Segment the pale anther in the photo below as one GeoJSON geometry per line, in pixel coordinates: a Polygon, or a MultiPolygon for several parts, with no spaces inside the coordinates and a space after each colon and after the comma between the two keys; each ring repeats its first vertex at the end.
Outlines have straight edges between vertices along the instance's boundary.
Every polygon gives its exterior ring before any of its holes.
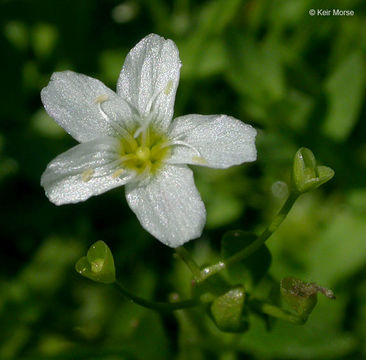
{"type": "Polygon", "coordinates": [[[121,174],[125,172],[125,170],[121,168],[122,169],[119,169],[112,174],[112,178],[114,178],[114,179],[119,177],[121,174]]]}
{"type": "Polygon", "coordinates": [[[193,156],[192,159],[193,162],[197,164],[206,165],[207,163],[206,159],[202,158],[204,157],[198,156],[193,156]]]}
{"type": "Polygon", "coordinates": [[[164,94],[167,95],[169,95],[172,89],[173,85],[173,81],[171,80],[169,80],[164,90],[164,94]]]}
{"type": "Polygon", "coordinates": [[[94,170],[90,168],[87,169],[83,171],[81,177],[82,175],[82,181],[84,182],[88,182],[92,177],[94,173],[94,170]]]}
{"type": "Polygon", "coordinates": [[[109,99],[108,95],[101,95],[97,97],[96,96],[95,103],[98,104],[102,103],[108,100],[109,99]]]}

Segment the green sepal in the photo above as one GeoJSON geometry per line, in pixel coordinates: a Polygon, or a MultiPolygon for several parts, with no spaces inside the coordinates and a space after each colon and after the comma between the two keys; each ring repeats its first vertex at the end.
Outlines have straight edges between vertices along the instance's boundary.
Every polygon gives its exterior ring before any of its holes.
{"type": "Polygon", "coordinates": [[[216,325],[221,331],[230,332],[242,332],[248,329],[248,324],[247,320],[243,317],[243,313],[245,302],[245,291],[243,286],[239,285],[230,289],[229,291],[218,297],[213,301],[210,307],[209,312],[210,316],[216,325]]]}
{"type": "Polygon", "coordinates": [[[306,283],[298,279],[291,277],[287,277],[283,279],[282,278],[280,287],[282,296],[290,308],[292,308],[299,316],[303,318],[307,318],[310,314],[314,308],[317,302],[317,293],[320,289],[313,283],[306,283]]]}
{"type": "Polygon", "coordinates": [[[313,190],[317,188],[331,179],[334,175],[334,170],[329,167],[323,166],[318,166],[314,155],[311,150],[303,147],[297,151],[294,158],[293,167],[292,184],[295,189],[298,193],[304,193],[313,190]]]}
{"type": "Polygon", "coordinates": [[[89,248],[86,256],[79,259],[75,266],[76,271],[83,276],[97,282],[105,283],[106,284],[110,284],[115,282],[115,269],[113,256],[109,248],[104,241],[98,241],[89,248]]]}
{"type": "MultiPolygon", "coordinates": [[[[253,288],[266,274],[271,264],[271,254],[266,245],[262,245],[259,249],[247,258],[237,263],[233,264],[228,267],[228,271],[233,281],[245,282],[246,287],[253,288]]],[[[240,230],[228,231],[223,237],[221,243],[221,255],[223,259],[226,259],[247,247],[256,240],[257,236],[252,233],[240,230]]]]}

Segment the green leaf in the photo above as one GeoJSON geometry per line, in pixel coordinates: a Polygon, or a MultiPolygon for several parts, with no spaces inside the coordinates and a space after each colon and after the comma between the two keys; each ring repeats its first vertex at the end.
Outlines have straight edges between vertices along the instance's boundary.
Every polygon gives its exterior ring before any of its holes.
{"type": "Polygon", "coordinates": [[[285,91],[285,81],[282,66],[280,60],[280,53],[278,44],[271,39],[259,45],[252,37],[244,37],[232,31],[226,42],[230,64],[228,68],[228,79],[237,91],[246,97],[257,103],[265,106],[284,97],[285,91]]]}
{"type": "Polygon", "coordinates": [[[327,81],[325,87],[326,92],[329,103],[328,113],[323,126],[323,132],[332,139],[339,141],[346,140],[355,125],[362,105],[365,82],[364,79],[365,76],[363,60],[363,55],[357,51],[348,56],[335,70],[327,81]]]}
{"type": "Polygon", "coordinates": [[[366,222],[364,216],[357,213],[346,207],[339,209],[332,219],[320,233],[316,235],[313,245],[308,249],[306,258],[308,269],[308,277],[316,279],[317,282],[330,286],[339,282],[346,281],[348,277],[362,270],[366,263],[366,243],[364,235],[366,232],[366,222]]]}
{"type": "MultiPolygon", "coordinates": [[[[262,278],[266,273],[271,263],[271,255],[266,245],[263,245],[254,253],[249,257],[238,263],[231,265],[228,269],[230,275],[234,281],[244,282],[248,288],[253,288],[262,278]]],[[[239,230],[231,231],[225,234],[221,242],[221,256],[225,259],[246,248],[256,239],[256,235],[252,233],[239,230]]]]}
{"type": "Polygon", "coordinates": [[[53,308],[61,291],[70,281],[68,271],[77,258],[81,253],[80,247],[77,241],[61,237],[53,236],[45,239],[24,266],[16,277],[0,288],[0,314],[1,320],[0,343],[0,358],[12,359],[19,358],[23,348],[29,343],[34,335],[34,328],[35,324],[40,324],[42,318],[47,319],[48,317],[47,309],[53,308]]]}
{"type": "MultiPolygon", "coordinates": [[[[219,39],[214,38],[212,39],[208,39],[205,43],[205,50],[200,56],[199,62],[190,61],[187,66],[182,67],[182,78],[184,79],[203,78],[215,75],[220,73],[225,69],[226,61],[226,55],[223,42],[219,39]]],[[[189,59],[192,46],[191,43],[196,40],[192,39],[191,42],[184,42],[179,48],[182,55],[182,59],[188,58],[189,59]]]]}
{"type": "Polygon", "coordinates": [[[132,353],[135,357],[137,359],[156,360],[172,358],[167,333],[163,326],[161,317],[153,311],[146,311],[137,322],[136,329],[126,340],[124,345],[126,349],[132,353]]]}
{"type": "Polygon", "coordinates": [[[114,263],[113,256],[108,246],[102,241],[98,241],[89,248],[86,256],[80,258],[75,267],[76,271],[83,276],[95,281],[103,283],[108,284],[115,282],[115,268],[114,263]]]}
{"type": "Polygon", "coordinates": [[[208,2],[204,5],[198,15],[197,27],[184,42],[178,44],[179,51],[184,65],[182,68],[182,78],[193,78],[210,75],[223,70],[226,62],[226,56],[223,43],[217,35],[221,34],[237,14],[239,8],[243,3],[239,0],[220,0],[208,2]]]}

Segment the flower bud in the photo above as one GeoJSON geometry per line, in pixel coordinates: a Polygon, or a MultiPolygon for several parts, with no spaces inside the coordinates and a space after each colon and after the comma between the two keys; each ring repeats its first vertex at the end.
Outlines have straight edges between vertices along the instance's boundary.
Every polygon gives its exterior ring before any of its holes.
{"type": "Polygon", "coordinates": [[[330,180],[334,176],[334,172],[331,168],[324,166],[317,166],[316,160],[312,151],[306,148],[302,147],[297,152],[294,159],[293,166],[293,175],[292,180],[294,188],[300,193],[304,193],[315,189],[330,180]]]}
{"type": "Polygon", "coordinates": [[[113,256],[108,246],[102,241],[98,241],[89,248],[86,256],[79,259],[75,266],[76,271],[83,276],[88,278],[94,281],[103,283],[108,284],[115,282],[115,268],[114,263],[113,256]]]}

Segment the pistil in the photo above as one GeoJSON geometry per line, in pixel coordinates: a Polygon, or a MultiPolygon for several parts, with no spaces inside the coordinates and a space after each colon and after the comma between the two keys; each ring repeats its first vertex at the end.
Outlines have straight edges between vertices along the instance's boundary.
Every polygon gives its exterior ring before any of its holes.
{"type": "Polygon", "coordinates": [[[136,151],[136,155],[138,159],[145,162],[149,160],[150,159],[150,155],[151,153],[149,148],[145,146],[146,147],[138,147],[136,151]]]}

